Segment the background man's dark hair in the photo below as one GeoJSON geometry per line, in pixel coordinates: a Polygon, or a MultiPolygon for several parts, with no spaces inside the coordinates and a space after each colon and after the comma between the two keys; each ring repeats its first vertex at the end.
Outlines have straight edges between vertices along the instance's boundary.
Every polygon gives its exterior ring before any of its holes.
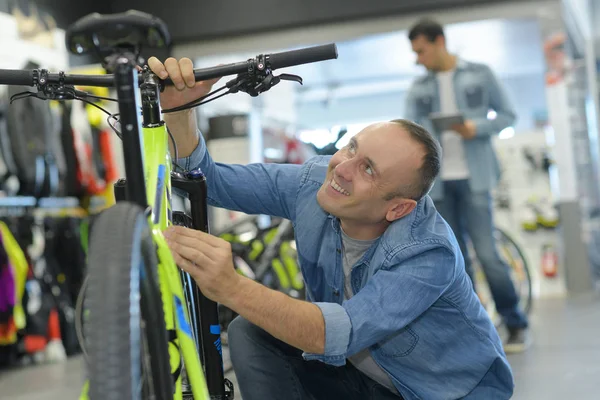
{"type": "Polygon", "coordinates": [[[417,37],[422,35],[426,37],[430,42],[434,42],[438,36],[444,36],[444,30],[441,24],[432,19],[426,18],[422,19],[410,29],[408,36],[410,41],[414,41],[417,37]]]}
{"type": "Polygon", "coordinates": [[[425,151],[421,166],[417,172],[418,176],[417,180],[412,184],[386,196],[386,201],[400,196],[418,201],[428,194],[441,168],[441,162],[442,152],[441,147],[435,137],[424,128],[416,123],[403,119],[389,121],[400,125],[410,134],[411,138],[421,144],[425,151]]]}

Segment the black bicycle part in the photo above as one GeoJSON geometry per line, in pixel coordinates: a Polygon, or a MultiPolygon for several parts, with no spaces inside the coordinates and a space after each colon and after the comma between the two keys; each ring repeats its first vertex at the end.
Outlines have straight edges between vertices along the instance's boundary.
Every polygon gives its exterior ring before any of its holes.
{"type": "MultiPolygon", "coordinates": [[[[523,263],[522,267],[525,273],[527,281],[527,298],[522,306],[525,313],[529,314],[531,311],[533,303],[533,292],[531,275],[527,259],[525,255],[517,243],[507,234],[501,229],[496,228],[494,234],[497,240],[503,240],[509,244],[516,252],[518,256],[522,261],[523,263]]],[[[509,268],[512,266],[508,263],[509,268]]],[[[522,297],[519,301],[523,301],[522,297]]],[[[520,295],[523,293],[517,293],[520,295]]]]}
{"type": "MultiPolygon", "coordinates": [[[[283,80],[295,81],[302,84],[302,77],[289,74],[273,75],[273,69],[337,58],[337,49],[335,43],[287,52],[261,55],[243,62],[229,64],[194,71],[196,82],[236,74],[236,78],[230,81],[223,87],[189,103],[178,107],[161,111],[164,113],[173,112],[192,108],[215,100],[228,94],[242,91],[252,96],[256,96],[268,90],[283,80]],[[207,98],[226,88],[230,90],[217,96],[207,98]]],[[[63,72],[51,73],[44,69],[34,70],[0,70],[0,84],[32,86],[37,88],[37,92],[24,92],[12,98],[11,101],[30,96],[45,100],[80,100],[93,105],[108,113],[108,112],[86,98],[96,97],[85,92],[75,89],[74,86],[114,87],[117,77],[117,67],[123,74],[122,65],[126,63],[136,63],[138,56],[132,41],[132,45],[112,48],[113,56],[106,58],[103,65],[110,71],[115,71],[115,75],[67,75],[63,72]]],[[[144,111],[144,124],[158,124],[161,119],[157,115],[160,111],[159,104],[152,99],[159,96],[154,86],[158,80],[158,90],[163,91],[165,85],[172,85],[171,79],[159,80],[146,66],[143,73],[139,75],[137,83],[151,100],[143,105],[150,108],[144,111]]],[[[121,139],[123,135],[112,127],[121,139]]],[[[135,31],[138,27],[134,26],[130,28],[135,31]]],[[[91,29],[89,25],[84,24],[87,29],[91,29]]],[[[97,20],[96,16],[91,20],[97,20]]]]}
{"type": "Polygon", "coordinates": [[[246,65],[247,71],[237,75],[237,77],[227,82],[226,85],[210,93],[181,106],[163,110],[162,113],[171,113],[193,108],[217,99],[226,95],[240,92],[244,92],[253,97],[257,97],[258,95],[267,91],[283,80],[294,81],[303,84],[303,80],[300,76],[289,74],[281,74],[277,76],[273,75],[272,70],[265,61],[265,56],[260,55],[253,59],[247,60],[246,65]],[[214,97],[207,99],[212,96],[225,89],[229,89],[226,92],[214,97]]]}
{"type": "MultiPolygon", "coordinates": [[[[246,61],[226,64],[214,67],[195,70],[194,74],[197,81],[201,81],[213,79],[231,75],[243,74],[248,72],[248,65],[251,64],[258,70],[263,70],[268,69],[272,70],[310,63],[324,61],[332,59],[337,59],[338,55],[336,46],[333,42],[329,44],[316,46],[290,51],[263,55],[259,55],[254,59],[250,59],[246,61]]],[[[171,80],[168,78],[162,82],[166,84],[172,84],[171,80]]]]}
{"type": "Polygon", "coordinates": [[[115,83],[118,94],[118,101],[124,154],[127,156],[124,159],[127,183],[127,199],[137,204],[141,207],[145,209],[148,204],[146,193],[143,158],[141,123],[139,113],[140,106],[136,94],[137,89],[135,84],[138,73],[132,60],[122,57],[118,61],[115,71],[115,83]]]}
{"type": "Polygon", "coordinates": [[[133,53],[135,61],[142,61],[139,57],[143,48],[153,48],[158,49],[168,47],[171,41],[166,24],[160,19],[152,15],[135,10],[131,10],[122,13],[106,14],[92,13],[80,19],[68,28],[65,37],[66,46],[71,53],[80,55],[93,53],[99,56],[105,66],[114,64],[116,54],[126,51],[133,53]]]}
{"type": "MultiPolygon", "coordinates": [[[[202,81],[232,75],[248,73],[249,64],[256,65],[256,70],[275,69],[338,58],[337,49],[335,43],[317,46],[281,53],[275,53],[257,57],[243,62],[232,63],[214,67],[199,69],[194,71],[196,81],[202,81]],[[264,59],[266,63],[260,64],[259,59],[264,59]]],[[[22,70],[0,69],[0,84],[9,85],[34,86],[62,83],[63,85],[109,87],[114,87],[115,84],[113,74],[101,75],[83,75],[46,72],[42,75],[46,78],[41,83],[39,78],[42,70],[22,70]]],[[[171,78],[160,81],[162,85],[173,85],[171,78]]],[[[140,75],[138,85],[144,81],[140,75]]]]}
{"type": "Polygon", "coordinates": [[[163,309],[158,283],[157,261],[156,252],[144,210],[131,202],[120,202],[98,216],[91,233],[89,256],[89,284],[86,294],[86,306],[91,314],[85,327],[90,359],[90,399],[114,400],[140,398],[141,382],[152,382],[151,387],[156,399],[173,399],[173,384],[171,379],[167,337],[163,309]],[[152,374],[145,379],[141,373],[143,360],[149,358],[152,374]],[[142,334],[148,346],[148,353],[144,352],[142,334]]]}
{"type": "MultiPolygon", "coordinates": [[[[207,386],[211,399],[227,399],[222,355],[221,334],[217,303],[205,297],[196,284],[194,298],[197,299],[196,306],[196,312],[200,320],[200,332],[198,336],[202,343],[203,358],[205,362],[205,372],[207,386]]],[[[172,187],[179,189],[187,193],[190,201],[192,228],[209,233],[207,198],[206,176],[197,168],[184,174],[177,172],[173,172],[171,178],[172,187]]]]}
{"type": "Polygon", "coordinates": [[[147,66],[141,71],[142,83],[140,86],[140,90],[142,102],[143,127],[151,127],[149,128],[160,126],[164,124],[161,117],[161,113],[159,97],[159,83],[155,76],[147,66]]]}
{"type": "Polygon", "coordinates": [[[171,175],[172,187],[179,189],[188,194],[190,202],[191,217],[194,229],[209,233],[208,213],[207,202],[207,190],[206,177],[199,168],[185,173],[173,172],[171,175]]]}
{"type": "MultiPolygon", "coordinates": [[[[180,269],[181,281],[183,282],[184,296],[188,308],[193,331],[193,335],[202,365],[206,368],[204,347],[203,345],[201,325],[198,303],[199,290],[197,285],[189,274],[180,269]]],[[[173,224],[193,229],[193,222],[191,217],[184,212],[178,211],[173,213],[173,224]]],[[[193,399],[193,394],[189,386],[189,382],[183,381],[183,399],[193,399]]],[[[225,380],[225,385],[229,382],[225,380]]]]}
{"type": "Polygon", "coordinates": [[[234,386],[232,382],[227,379],[225,379],[225,399],[228,400],[233,400],[235,395],[234,386]]]}
{"type": "Polygon", "coordinates": [[[115,182],[113,186],[115,202],[119,202],[124,201],[127,199],[127,183],[126,179],[120,179],[115,182]]]}
{"type": "MultiPolygon", "coordinates": [[[[202,340],[201,338],[202,332],[200,328],[200,317],[196,306],[197,302],[197,286],[189,274],[182,270],[180,270],[180,277],[183,284],[184,295],[189,312],[192,327],[193,337],[197,348],[199,352],[200,361],[204,366],[204,353],[202,350],[202,340]]],[[[172,215],[172,221],[174,225],[181,226],[188,228],[193,229],[193,223],[191,217],[184,212],[180,211],[175,211],[172,215]]]]}

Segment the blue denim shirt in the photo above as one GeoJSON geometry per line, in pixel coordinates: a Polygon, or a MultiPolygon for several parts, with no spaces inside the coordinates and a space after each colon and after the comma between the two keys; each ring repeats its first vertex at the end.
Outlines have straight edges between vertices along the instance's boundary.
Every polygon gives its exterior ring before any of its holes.
{"type": "Polygon", "coordinates": [[[199,166],[207,177],[209,203],[214,206],[255,214],[266,214],[290,219],[294,226],[300,263],[309,299],[321,309],[325,324],[325,354],[303,354],[306,360],[318,360],[336,366],[344,365],[348,357],[368,347],[374,359],[388,374],[404,399],[509,399],[513,391],[513,377],[496,330],[479,301],[465,272],[464,261],[452,231],[436,210],[430,197],[425,197],[409,215],[392,223],[351,271],[352,288],[355,294],[350,300],[343,301],[344,278],[341,255],[341,236],[339,220],[322,209],[317,202],[316,194],[325,179],[329,157],[314,157],[303,165],[266,164],[234,165],[215,163],[207,152],[202,138],[201,143],[189,157],[178,162],[187,169],[199,166]]]}
{"type": "MultiPolygon", "coordinates": [[[[466,119],[473,120],[477,128],[475,138],[463,141],[467,163],[470,174],[470,187],[473,192],[481,192],[488,191],[494,188],[499,180],[500,170],[497,158],[491,140],[491,136],[514,124],[516,117],[515,112],[505,92],[488,66],[459,59],[453,79],[456,102],[458,109],[464,114],[466,119]],[[497,112],[495,119],[488,119],[488,113],[491,109],[497,112]]],[[[428,117],[431,112],[440,112],[440,99],[438,83],[435,73],[430,72],[413,83],[406,96],[405,118],[418,123],[434,134],[440,139],[440,132],[436,132],[428,117]]],[[[443,185],[439,185],[439,176],[430,193],[431,197],[435,200],[441,200],[443,196],[443,185]]]]}

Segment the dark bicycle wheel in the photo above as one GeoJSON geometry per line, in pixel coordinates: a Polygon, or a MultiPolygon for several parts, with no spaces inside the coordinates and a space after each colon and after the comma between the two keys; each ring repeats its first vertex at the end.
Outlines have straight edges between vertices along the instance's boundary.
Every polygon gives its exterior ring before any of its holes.
{"type": "Polygon", "coordinates": [[[88,354],[89,396],[91,400],[113,400],[150,398],[159,399],[173,399],[173,391],[168,350],[168,338],[165,324],[163,306],[157,282],[157,256],[144,211],[132,203],[121,202],[100,214],[90,233],[88,286],[85,296],[85,305],[88,315],[85,325],[85,340],[88,354]]]}
{"type": "Polygon", "coordinates": [[[533,301],[533,293],[531,276],[527,259],[522,250],[516,242],[507,233],[496,227],[494,235],[500,255],[510,267],[511,277],[520,300],[521,308],[525,313],[529,313],[531,309],[533,301]]]}
{"type": "MultiPolygon", "coordinates": [[[[494,231],[494,238],[497,250],[499,255],[509,268],[510,278],[519,297],[520,308],[526,313],[530,312],[533,300],[532,280],[527,259],[523,251],[514,240],[507,233],[497,227],[494,231]]],[[[493,298],[487,279],[474,250],[471,245],[469,252],[471,257],[475,280],[475,287],[479,298],[490,317],[496,326],[502,325],[502,318],[497,312],[493,298]]]]}

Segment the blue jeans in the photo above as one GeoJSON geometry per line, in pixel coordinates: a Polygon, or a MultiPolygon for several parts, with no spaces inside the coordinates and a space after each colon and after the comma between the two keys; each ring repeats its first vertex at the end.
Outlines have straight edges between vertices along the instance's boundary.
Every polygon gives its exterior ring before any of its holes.
{"type": "Polygon", "coordinates": [[[302,357],[302,351],[275,338],[259,327],[238,316],[228,326],[228,340],[232,362],[243,400],[330,400],[334,399],[355,400],[397,400],[402,399],[386,388],[372,380],[352,366],[348,361],[345,366],[337,367],[317,361],[305,361],[302,357]]]}
{"type": "Polygon", "coordinates": [[[496,308],[508,328],[524,328],[528,326],[528,321],[526,316],[518,307],[519,298],[511,279],[509,269],[497,252],[493,232],[492,199],[489,192],[479,193],[471,192],[468,180],[443,181],[444,198],[440,201],[435,201],[435,205],[438,211],[448,223],[454,232],[465,260],[466,271],[474,283],[474,273],[466,244],[466,234],[470,239],[487,279],[496,308]]]}

